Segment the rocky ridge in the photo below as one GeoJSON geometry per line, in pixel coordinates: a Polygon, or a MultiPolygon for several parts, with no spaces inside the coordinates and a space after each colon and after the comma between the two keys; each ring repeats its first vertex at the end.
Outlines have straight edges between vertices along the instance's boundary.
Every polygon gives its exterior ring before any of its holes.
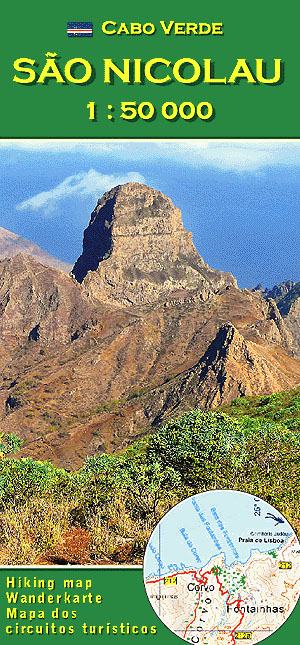
{"type": "Polygon", "coordinates": [[[225,272],[212,270],[199,255],[192,241],[192,234],[184,229],[179,209],[174,206],[171,200],[158,191],[137,183],[130,183],[116,187],[102,196],[92,214],[89,225],[84,233],[83,250],[73,269],[73,276],[93,295],[108,302],[112,299],[122,305],[142,304],[154,301],[177,289],[190,289],[197,288],[204,295],[225,285],[237,285],[232,275],[225,272]]]}
{"type": "Polygon", "coordinates": [[[0,259],[13,257],[18,254],[29,255],[34,257],[39,262],[44,265],[53,267],[63,272],[68,274],[72,267],[67,263],[53,257],[33,242],[14,233],[4,228],[0,227],[0,259]]]}
{"type": "Polygon", "coordinates": [[[294,352],[300,359],[300,282],[296,283],[291,280],[283,282],[279,285],[275,285],[272,289],[265,289],[259,284],[253,291],[258,291],[266,299],[274,299],[274,300],[281,315],[283,317],[286,328],[290,334],[293,345],[294,352]]]}
{"type": "Polygon", "coordinates": [[[263,297],[268,298],[272,298],[277,303],[288,294],[295,285],[295,281],[289,280],[285,281],[278,285],[276,285],[271,289],[265,288],[260,284],[251,290],[253,291],[259,291],[263,297]]]}

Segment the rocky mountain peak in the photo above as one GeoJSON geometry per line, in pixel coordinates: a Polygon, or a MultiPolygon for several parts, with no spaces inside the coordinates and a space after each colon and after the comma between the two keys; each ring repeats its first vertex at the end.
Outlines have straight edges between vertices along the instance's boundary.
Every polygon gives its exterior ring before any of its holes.
{"type": "Polygon", "coordinates": [[[264,299],[260,293],[237,289],[233,276],[208,268],[194,247],[191,234],[183,228],[180,211],[159,191],[137,184],[127,184],[108,191],[98,202],[84,236],[84,250],[74,268],[77,281],[55,269],[44,266],[25,253],[0,260],[0,427],[4,433],[15,432],[25,441],[21,455],[54,461],[69,468],[78,468],[86,456],[119,449],[146,433],[152,431],[169,418],[196,407],[209,408],[228,403],[237,396],[268,394],[293,387],[300,383],[300,366],[297,340],[300,336],[300,283],[293,286],[280,302],[285,302],[289,312],[283,319],[273,299],[264,299]]]}
{"type": "Polygon", "coordinates": [[[227,284],[237,285],[231,274],[211,269],[199,255],[192,241],[192,234],[184,229],[180,210],[174,206],[171,200],[159,191],[139,183],[128,183],[116,187],[104,194],[98,202],[93,212],[88,226],[84,233],[83,250],[73,269],[73,275],[78,282],[83,283],[90,293],[107,301],[114,300],[123,305],[152,302],[174,290],[183,289],[209,289],[213,291],[227,284]]]}
{"type": "Polygon", "coordinates": [[[262,284],[258,284],[255,288],[251,289],[251,291],[259,291],[264,298],[272,298],[275,302],[279,302],[283,298],[294,288],[296,283],[292,280],[288,280],[283,282],[278,285],[276,285],[271,289],[263,288],[262,284]]]}

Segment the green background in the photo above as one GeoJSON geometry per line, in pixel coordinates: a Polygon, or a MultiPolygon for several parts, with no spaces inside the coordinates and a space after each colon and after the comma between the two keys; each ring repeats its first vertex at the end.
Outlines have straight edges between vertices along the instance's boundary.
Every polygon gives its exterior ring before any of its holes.
{"type": "MultiPolygon", "coordinates": [[[[160,2],[142,3],[136,1],[107,3],[54,0],[50,3],[29,5],[19,1],[2,7],[1,74],[2,88],[0,137],[5,138],[287,138],[299,137],[299,110],[298,106],[299,62],[298,31],[300,8],[290,0],[278,9],[274,3],[253,2],[249,4],[216,2],[202,5],[197,1],[165,6],[160,2]],[[117,84],[105,86],[103,82],[103,58],[112,58],[117,62],[124,58],[140,58],[145,61],[154,57],[162,57],[175,61],[184,56],[200,61],[206,57],[216,62],[216,76],[230,75],[237,58],[245,58],[250,62],[259,57],[271,62],[275,58],[282,58],[285,64],[285,81],[279,86],[248,85],[245,81],[233,86],[184,85],[175,82],[166,86],[117,84]],[[93,83],[85,86],[48,84],[27,86],[13,83],[13,61],[19,57],[34,58],[39,64],[38,71],[42,71],[46,51],[57,52],[62,63],[74,57],[84,57],[96,66],[97,75],[93,83]],[[180,120],[168,122],[158,115],[153,121],[126,122],[118,117],[120,100],[127,101],[151,101],[158,107],[165,101],[183,102],[211,101],[215,108],[216,118],[209,122],[180,120]],[[165,37],[159,29],[154,36],[105,36],[100,29],[104,20],[160,23],[158,20],[186,22],[224,22],[224,36],[175,36],[165,37]],[[67,21],[92,21],[94,25],[94,38],[68,38],[66,32],[67,21]],[[86,105],[90,100],[98,104],[98,121],[89,121],[86,105]],[[115,118],[113,122],[107,119],[107,104],[115,106],[115,118]]],[[[92,578],[95,590],[103,595],[103,605],[80,606],[81,615],[74,624],[79,625],[85,620],[93,624],[129,622],[139,625],[157,624],[157,636],[90,636],[89,639],[111,639],[114,644],[131,638],[137,642],[178,643],[178,639],[160,623],[149,604],[144,589],[141,570],[107,569],[50,569],[0,569],[0,635],[4,642],[41,641],[41,636],[5,636],[6,612],[6,576],[30,575],[54,577],[58,582],[65,577],[92,578]]],[[[269,640],[270,645],[283,645],[287,642],[296,642],[300,626],[300,606],[299,602],[291,617],[269,640]]],[[[50,643],[65,638],[77,641],[83,638],[79,629],[74,636],[45,636],[50,643]]]]}
{"type": "MultiPolygon", "coordinates": [[[[0,633],[1,641],[17,643],[24,642],[42,643],[43,638],[50,643],[58,642],[86,640],[93,643],[102,641],[118,645],[129,640],[134,642],[157,645],[170,644],[178,645],[181,641],[162,624],[152,609],[145,594],[141,570],[135,569],[93,569],[72,567],[72,569],[48,567],[39,569],[27,568],[0,570],[0,594],[2,613],[0,624],[0,633]],[[103,601],[101,605],[70,604],[66,605],[66,609],[75,609],[78,615],[76,620],[66,620],[60,619],[53,622],[50,616],[49,623],[54,622],[58,625],[74,624],[75,630],[74,635],[51,635],[47,636],[35,635],[6,635],[5,630],[7,624],[11,625],[17,622],[29,624],[28,620],[20,621],[6,620],[6,578],[14,575],[17,579],[20,576],[41,579],[55,579],[55,590],[48,593],[54,594],[63,592],[63,580],[72,578],[76,580],[92,579],[92,587],[89,591],[102,595],[103,601]],[[118,625],[121,621],[139,626],[146,625],[157,625],[157,635],[96,635],[83,636],[81,626],[83,622],[94,625],[106,625],[107,621],[114,625],[118,625]]],[[[287,622],[267,640],[269,645],[281,645],[285,643],[296,643],[299,630],[300,607],[299,603],[287,622]]],[[[57,606],[64,610],[64,605],[24,605],[18,604],[23,609],[44,609],[48,613],[57,606]]],[[[36,619],[31,625],[42,624],[42,620],[36,619]]],[[[41,590],[27,590],[23,592],[40,593],[41,590]]],[[[77,593],[82,593],[82,589],[77,589],[77,593]]]]}
{"type": "Polygon", "coordinates": [[[299,133],[298,122],[299,109],[297,100],[299,80],[298,28],[300,13],[299,4],[288,0],[278,9],[275,3],[256,1],[242,4],[236,1],[227,2],[201,3],[195,1],[163,4],[157,0],[142,3],[134,0],[128,4],[120,1],[108,3],[54,0],[50,3],[28,5],[19,1],[8,3],[2,11],[3,24],[2,41],[3,54],[1,72],[3,94],[2,102],[1,137],[89,137],[93,138],[212,137],[297,137],[299,133]],[[215,72],[217,77],[229,76],[235,67],[237,58],[245,58],[252,65],[258,57],[270,62],[268,74],[273,76],[274,58],[283,59],[285,66],[285,81],[279,85],[253,85],[244,80],[235,85],[210,85],[201,83],[192,86],[174,82],[164,86],[147,83],[143,85],[127,85],[117,79],[115,85],[105,85],[103,81],[103,58],[111,58],[120,64],[123,58],[148,60],[154,57],[164,57],[174,62],[185,56],[200,61],[209,57],[216,65],[215,72]],[[58,53],[61,68],[72,57],[84,57],[96,66],[96,79],[88,85],[59,85],[51,78],[48,84],[24,85],[11,82],[14,75],[13,61],[19,57],[35,58],[40,74],[44,66],[47,51],[58,53]],[[166,121],[160,114],[152,121],[127,122],[119,117],[121,101],[152,101],[158,108],[166,101],[191,101],[196,104],[202,101],[210,101],[215,107],[215,118],[211,121],[166,121]],[[106,20],[159,24],[159,20],[186,22],[224,22],[224,36],[163,36],[160,26],[153,36],[104,36],[100,25],[106,20]],[[94,33],[93,38],[68,38],[66,31],[67,21],[93,21],[94,33]],[[98,122],[89,121],[86,104],[93,100],[98,106],[98,122]],[[115,106],[114,122],[107,120],[108,104],[115,106]]]}

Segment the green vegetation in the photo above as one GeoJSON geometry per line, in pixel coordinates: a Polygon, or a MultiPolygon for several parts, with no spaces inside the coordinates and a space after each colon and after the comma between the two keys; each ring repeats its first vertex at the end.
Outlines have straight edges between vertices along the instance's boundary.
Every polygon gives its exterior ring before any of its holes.
{"type": "Polygon", "coordinates": [[[234,417],[239,418],[245,415],[252,417],[257,417],[278,422],[282,425],[289,429],[300,429],[300,387],[290,391],[275,393],[276,394],[257,397],[243,397],[233,400],[229,406],[222,406],[221,410],[234,417]]]}
{"type": "Polygon", "coordinates": [[[22,442],[19,437],[18,437],[12,433],[8,434],[0,433],[0,456],[2,457],[7,454],[9,453],[18,451],[21,448],[22,442]]]}
{"type": "Polygon", "coordinates": [[[140,562],[149,536],[160,517],[181,500],[197,492],[218,488],[236,489],[260,496],[284,514],[297,531],[300,527],[297,514],[300,503],[300,388],[293,391],[261,397],[239,398],[225,408],[210,412],[194,410],[166,423],[157,433],[137,442],[120,454],[102,454],[87,458],[79,471],[70,473],[49,463],[26,459],[5,458],[7,452],[20,448],[19,440],[8,435],[0,437],[0,449],[2,457],[0,464],[0,530],[1,542],[8,561],[12,564],[36,562],[37,554],[44,553],[62,540],[65,531],[77,526],[90,535],[90,561],[140,562]]]}

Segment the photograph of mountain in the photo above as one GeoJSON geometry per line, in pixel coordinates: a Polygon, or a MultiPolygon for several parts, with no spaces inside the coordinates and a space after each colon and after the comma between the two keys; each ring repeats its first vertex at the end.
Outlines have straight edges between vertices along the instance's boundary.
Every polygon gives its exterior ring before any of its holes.
{"type": "Polygon", "coordinates": [[[299,205],[300,145],[297,141],[230,141],[100,142],[39,140],[1,141],[0,304],[1,367],[0,564],[140,564],[149,535],[164,513],[188,495],[216,488],[231,488],[258,495],[279,509],[297,531],[299,525],[300,329],[299,205]]]}

